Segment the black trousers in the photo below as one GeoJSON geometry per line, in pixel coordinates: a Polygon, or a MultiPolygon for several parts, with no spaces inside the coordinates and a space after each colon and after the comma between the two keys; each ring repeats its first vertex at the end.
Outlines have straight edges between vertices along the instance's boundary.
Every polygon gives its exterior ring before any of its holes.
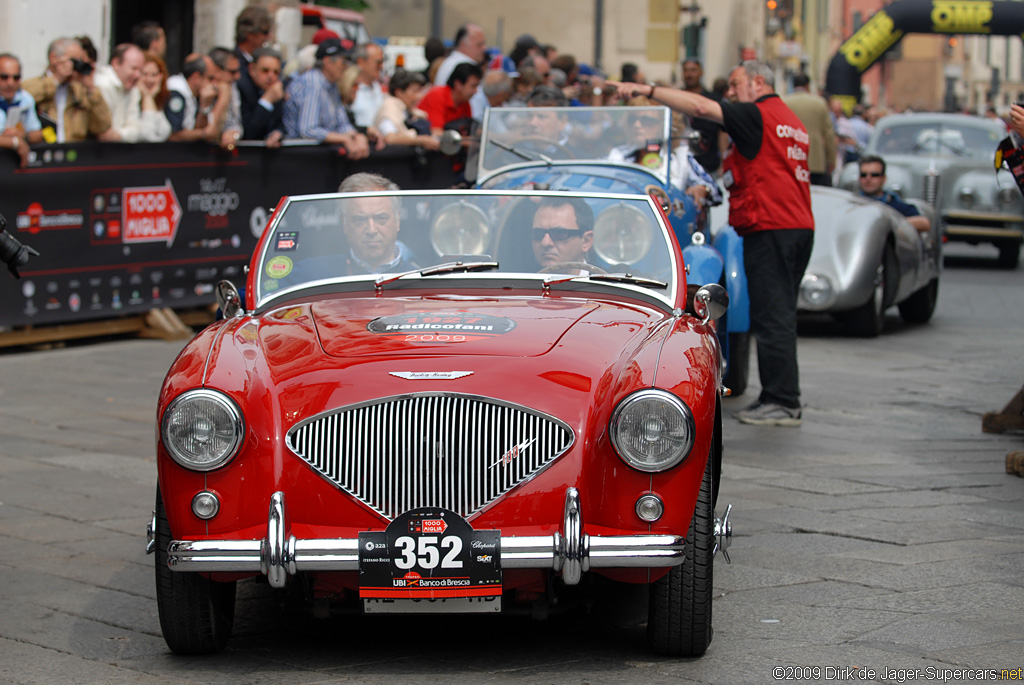
{"type": "Polygon", "coordinates": [[[786,229],[758,231],[746,234],[743,239],[744,259],[750,302],[751,330],[757,340],[757,354],[761,386],[760,403],[774,403],[793,408],[800,407],[800,392],[797,356],[797,300],[800,283],[809,260],[813,243],[813,229],[786,229]]]}

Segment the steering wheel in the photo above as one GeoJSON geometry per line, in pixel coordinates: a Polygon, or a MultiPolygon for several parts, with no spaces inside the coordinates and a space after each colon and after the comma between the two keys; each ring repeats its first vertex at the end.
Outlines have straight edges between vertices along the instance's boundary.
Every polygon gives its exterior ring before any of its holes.
{"type": "Polygon", "coordinates": [[[527,149],[544,154],[550,157],[551,155],[544,151],[545,149],[556,152],[557,158],[562,159],[562,158],[575,159],[576,157],[565,145],[540,137],[535,137],[531,136],[518,139],[511,145],[518,147],[524,144],[528,145],[527,149]]]}
{"type": "Polygon", "coordinates": [[[574,261],[565,261],[556,263],[540,269],[538,273],[546,274],[555,273],[565,273],[564,269],[573,269],[581,271],[586,271],[598,274],[607,274],[608,272],[602,268],[586,262],[574,261]]]}

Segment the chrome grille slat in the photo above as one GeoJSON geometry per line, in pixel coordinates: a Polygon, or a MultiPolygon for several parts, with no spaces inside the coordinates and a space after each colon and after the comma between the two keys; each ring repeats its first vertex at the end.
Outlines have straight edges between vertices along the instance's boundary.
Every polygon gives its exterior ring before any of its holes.
{"type": "Polygon", "coordinates": [[[483,397],[445,393],[425,393],[395,397],[334,410],[300,422],[288,434],[288,447],[328,480],[388,518],[421,506],[442,506],[468,517],[540,470],[569,449],[575,439],[572,430],[561,421],[526,408],[483,397]]]}

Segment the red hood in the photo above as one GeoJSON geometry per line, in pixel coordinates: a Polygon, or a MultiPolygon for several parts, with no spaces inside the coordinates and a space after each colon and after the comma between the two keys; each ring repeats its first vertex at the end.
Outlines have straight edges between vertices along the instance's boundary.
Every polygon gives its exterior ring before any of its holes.
{"type": "Polygon", "coordinates": [[[491,298],[412,298],[338,300],[313,303],[310,308],[315,328],[324,352],[333,357],[448,355],[481,355],[503,357],[530,357],[547,353],[568,330],[600,307],[592,302],[544,298],[499,300],[491,298]]]}

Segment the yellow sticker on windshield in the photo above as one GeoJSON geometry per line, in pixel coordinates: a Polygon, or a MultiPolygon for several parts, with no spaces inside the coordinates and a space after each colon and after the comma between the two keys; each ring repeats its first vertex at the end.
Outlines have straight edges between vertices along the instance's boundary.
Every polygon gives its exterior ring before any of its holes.
{"type": "Polygon", "coordinates": [[[293,262],[288,256],[275,256],[266,263],[265,272],[268,277],[277,279],[286,277],[290,274],[293,268],[293,262]]]}

